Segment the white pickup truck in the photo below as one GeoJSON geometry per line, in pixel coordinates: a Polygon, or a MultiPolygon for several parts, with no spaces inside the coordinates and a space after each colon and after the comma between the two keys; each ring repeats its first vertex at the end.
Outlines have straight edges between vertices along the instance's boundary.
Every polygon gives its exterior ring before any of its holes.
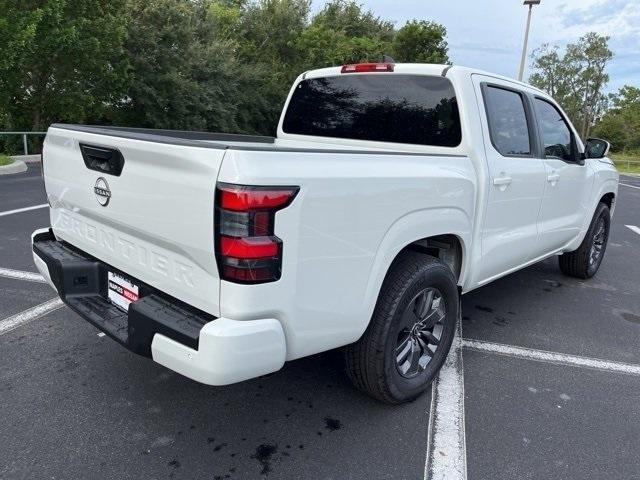
{"type": "Polygon", "coordinates": [[[555,254],[563,273],[585,279],[595,275],[603,258],[617,193],[618,173],[607,155],[609,143],[594,138],[584,144],[559,106],[545,92],[503,77],[457,66],[379,63],[320,69],[301,74],[292,86],[274,138],[191,132],[54,124],[48,129],[43,152],[44,179],[50,208],[51,227],[33,232],[34,264],[70,308],[124,346],[194,380],[211,385],[224,385],[277,371],[287,361],[344,346],[347,373],[358,388],[383,401],[395,404],[413,399],[427,388],[446,358],[460,315],[460,295],[555,254]]]}

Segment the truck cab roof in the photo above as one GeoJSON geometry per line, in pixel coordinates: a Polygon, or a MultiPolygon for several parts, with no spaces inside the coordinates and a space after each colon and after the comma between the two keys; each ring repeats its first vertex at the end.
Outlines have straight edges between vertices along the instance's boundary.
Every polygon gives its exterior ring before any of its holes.
{"type": "MultiPolygon", "coordinates": [[[[543,91],[529,84],[501,75],[475,68],[455,65],[441,64],[413,63],[395,63],[387,65],[393,65],[393,71],[380,71],[380,73],[397,74],[430,75],[436,75],[447,76],[451,74],[466,75],[479,74],[496,78],[514,83],[526,88],[534,89],[546,95],[543,91]]],[[[311,70],[303,73],[298,79],[298,81],[309,78],[320,78],[341,75],[343,66],[335,66],[324,68],[311,70]]],[[[366,72],[370,74],[375,72],[366,72]]],[[[381,61],[380,65],[384,64],[381,61]]]]}

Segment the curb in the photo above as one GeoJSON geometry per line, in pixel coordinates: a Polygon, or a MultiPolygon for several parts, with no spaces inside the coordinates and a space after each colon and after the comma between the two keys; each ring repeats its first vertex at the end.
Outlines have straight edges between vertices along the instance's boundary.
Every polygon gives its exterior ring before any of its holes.
{"type": "Polygon", "coordinates": [[[0,166],[0,175],[5,175],[25,172],[27,169],[27,165],[22,161],[18,160],[14,160],[11,164],[4,166],[0,166]]]}
{"type": "Polygon", "coordinates": [[[14,155],[10,157],[15,161],[22,161],[26,163],[40,163],[41,159],[41,155],[40,154],[37,154],[33,155],[14,155]]]}

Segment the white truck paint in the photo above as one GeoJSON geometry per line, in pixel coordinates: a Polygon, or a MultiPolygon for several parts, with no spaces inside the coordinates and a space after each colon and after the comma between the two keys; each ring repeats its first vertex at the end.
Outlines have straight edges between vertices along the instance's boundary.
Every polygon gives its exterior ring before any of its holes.
{"type": "MultiPolygon", "coordinates": [[[[343,73],[340,67],[309,71],[297,78],[286,101],[275,139],[232,136],[212,136],[175,132],[54,125],[48,131],[44,147],[44,178],[51,209],[51,228],[55,238],[147,285],[217,319],[202,326],[197,350],[156,332],[150,349],[154,360],[194,380],[219,386],[279,370],[284,362],[355,342],[367,328],[385,277],[394,258],[409,245],[439,246],[463,293],[550,256],[577,249],[584,238],[597,205],[607,195],[617,196],[618,173],[607,159],[572,162],[542,155],[510,156],[501,154],[492,141],[485,95],[487,85],[517,92],[533,102],[534,96],[556,105],[546,94],[530,86],[502,77],[457,66],[396,64],[392,71],[343,73]],[[286,133],[282,123],[294,93],[302,81],[343,76],[421,76],[446,78],[453,87],[460,119],[461,140],[458,146],[434,146],[286,133]],[[300,189],[290,205],[276,212],[274,234],[283,242],[281,274],[277,281],[249,285],[221,279],[214,249],[216,184],[260,186],[295,186],[300,189]],[[124,157],[124,168],[118,177],[86,168],[79,144],[117,149],[124,157]],[[111,194],[106,207],[96,200],[94,186],[98,177],[106,178],[111,194]]],[[[45,278],[52,278],[46,263],[34,252],[35,263],[45,278]]],[[[569,122],[578,155],[586,148],[569,122]]],[[[530,147],[535,150],[536,126],[529,124],[530,147]]]]}

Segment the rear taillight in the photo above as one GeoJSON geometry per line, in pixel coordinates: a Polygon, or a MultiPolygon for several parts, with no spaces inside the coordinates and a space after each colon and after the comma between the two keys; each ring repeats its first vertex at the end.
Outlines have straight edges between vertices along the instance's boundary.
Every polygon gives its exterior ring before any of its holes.
{"type": "Polygon", "coordinates": [[[221,279],[239,283],[261,283],[279,280],[281,273],[283,245],[281,240],[274,235],[275,221],[275,213],[289,205],[298,192],[298,187],[279,187],[249,186],[218,183],[216,190],[216,229],[215,234],[216,256],[221,279]]]}

